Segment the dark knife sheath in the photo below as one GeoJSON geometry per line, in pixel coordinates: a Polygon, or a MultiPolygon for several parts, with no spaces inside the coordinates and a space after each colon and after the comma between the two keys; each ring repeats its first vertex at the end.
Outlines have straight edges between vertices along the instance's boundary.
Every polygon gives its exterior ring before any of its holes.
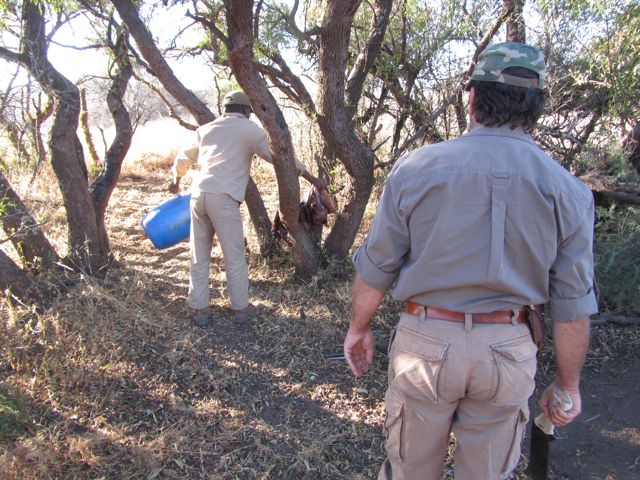
{"type": "MultiPolygon", "coordinates": [[[[532,421],[529,463],[526,473],[530,476],[531,480],[547,480],[548,476],[551,442],[555,439],[554,432],[554,426],[550,419],[541,413],[532,421]]],[[[552,395],[551,405],[558,406],[567,413],[573,406],[571,398],[568,394],[554,385],[552,395]]]]}
{"type": "Polygon", "coordinates": [[[532,480],[547,480],[548,474],[550,451],[551,442],[555,439],[553,432],[553,426],[546,416],[541,414],[532,421],[531,432],[529,464],[527,469],[527,473],[532,480]],[[548,429],[548,425],[551,425],[550,433],[547,433],[548,429]],[[542,428],[539,423],[543,424],[542,428]],[[547,428],[546,432],[543,428],[547,428]]]}

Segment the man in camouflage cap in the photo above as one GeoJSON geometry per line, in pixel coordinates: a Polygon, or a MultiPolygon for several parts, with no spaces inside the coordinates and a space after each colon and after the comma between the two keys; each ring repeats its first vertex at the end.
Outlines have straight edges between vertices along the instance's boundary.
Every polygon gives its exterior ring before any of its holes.
{"type": "Polygon", "coordinates": [[[529,416],[528,400],[534,390],[537,348],[530,335],[525,306],[549,303],[558,368],[554,383],[543,393],[540,406],[556,425],[567,425],[581,412],[580,374],[589,342],[589,315],[598,311],[593,287],[593,237],[594,203],[590,190],[536,146],[530,134],[543,110],[545,65],[542,53],[529,45],[505,43],[488,47],[480,55],[468,86],[470,131],[456,139],[420,148],[399,159],[390,173],[367,239],[353,256],[357,274],[354,284],[350,324],[344,343],[345,357],[356,377],[366,373],[374,358],[375,342],[369,325],[387,290],[393,287],[393,297],[406,304],[389,346],[389,385],[385,399],[386,458],[378,479],[440,480],[451,430],[456,434],[455,480],[503,480],[511,476],[520,459],[520,446],[529,416]],[[554,389],[565,390],[574,406],[565,412],[550,401],[554,389]]]}
{"type": "Polygon", "coordinates": [[[544,85],[545,73],[545,62],[543,53],[535,48],[525,44],[511,42],[490,46],[480,53],[477,63],[471,76],[471,80],[502,83],[527,88],[542,89],[544,85]],[[526,78],[506,73],[504,70],[516,67],[523,68],[538,74],[533,78],[526,78]]]}

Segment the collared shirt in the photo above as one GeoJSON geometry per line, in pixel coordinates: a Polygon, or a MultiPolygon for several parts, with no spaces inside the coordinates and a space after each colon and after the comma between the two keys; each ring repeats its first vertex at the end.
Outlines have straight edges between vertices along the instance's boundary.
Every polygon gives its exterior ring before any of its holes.
{"type": "Polygon", "coordinates": [[[417,149],[399,160],[390,173],[367,239],[354,255],[356,271],[366,283],[383,292],[394,284],[393,298],[461,312],[473,313],[507,310],[525,305],[550,302],[550,315],[556,321],[572,321],[597,312],[597,303],[593,289],[593,242],[594,202],[589,189],[535,145],[531,137],[521,129],[512,130],[508,127],[490,128],[480,125],[459,138],[417,149]]]}
{"type": "MultiPolygon", "coordinates": [[[[215,120],[196,129],[196,142],[178,154],[174,162],[172,172],[179,177],[184,176],[191,165],[196,162],[200,170],[193,182],[191,191],[194,198],[201,192],[229,194],[235,201],[243,202],[249,177],[253,154],[272,164],[272,159],[266,134],[259,125],[239,113],[226,113],[215,120]]],[[[296,165],[301,175],[305,172],[305,167],[296,159],[296,165]]]]}

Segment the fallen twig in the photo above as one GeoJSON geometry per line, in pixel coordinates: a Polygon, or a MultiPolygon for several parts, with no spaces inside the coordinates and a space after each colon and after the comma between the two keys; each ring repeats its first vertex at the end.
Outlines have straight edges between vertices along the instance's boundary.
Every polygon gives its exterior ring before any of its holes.
{"type": "Polygon", "coordinates": [[[591,325],[600,325],[608,323],[619,325],[626,326],[640,325],[640,317],[625,317],[627,316],[605,313],[595,317],[591,319],[591,325]]]}

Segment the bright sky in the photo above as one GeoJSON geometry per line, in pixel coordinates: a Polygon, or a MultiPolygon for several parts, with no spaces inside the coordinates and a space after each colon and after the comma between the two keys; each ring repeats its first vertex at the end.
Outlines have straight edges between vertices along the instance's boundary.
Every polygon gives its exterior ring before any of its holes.
{"type": "MultiPolygon", "coordinates": [[[[54,67],[74,83],[84,75],[104,75],[108,67],[108,57],[96,49],[82,50],[65,46],[81,46],[92,43],[91,39],[95,34],[88,21],[83,17],[79,17],[70,24],[64,27],[56,34],[55,39],[56,44],[52,44],[49,51],[49,58],[54,67]]],[[[161,31],[164,43],[192,22],[186,16],[187,6],[179,5],[159,10],[154,14],[150,29],[155,36],[161,31]]],[[[180,80],[189,88],[195,90],[205,88],[211,85],[211,72],[202,65],[202,61],[189,57],[184,57],[178,61],[167,59],[172,68],[180,80]]],[[[196,43],[201,35],[199,26],[193,26],[183,34],[182,44],[189,42],[196,43]]],[[[131,38],[131,42],[135,45],[135,41],[131,38]]]]}
{"type": "MultiPolygon", "coordinates": [[[[84,75],[101,75],[105,73],[108,63],[106,56],[101,52],[94,50],[81,50],[64,47],[60,45],[72,45],[81,46],[93,43],[91,39],[95,34],[88,21],[83,17],[77,17],[72,24],[64,27],[56,34],[55,40],[60,46],[52,43],[49,52],[51,64],[74,83],[84,75]]],[[[185,15],[190,6],[177,4],[171,7],[159,8],[153,13],[152,22],[148,26],[153,36],[160,36],[159,48],[163,48],[181,31],[179,46],[196,45],[203,37],[202,28],[198,25],[192,25],[193,21],[185,15]]],[[[168,61],[177,77],[190,89],[195,91],[210,88],[212,84],[212,75],[210,69],[205,66],[203,58],[183,57],[178,60],[169,58],[168,61]]],[[[314,90],[316,84],[304,77],[302,79],[310,90],[314,90]]],[[[292,59],[290,66],[297,74],[298,67],[292,59]]],[[[288,59],[290,55],[285,50],[282,54],[288,59]]],[[[135,40],[131,39],[131,43],[135,45],[135,40]]]]}

